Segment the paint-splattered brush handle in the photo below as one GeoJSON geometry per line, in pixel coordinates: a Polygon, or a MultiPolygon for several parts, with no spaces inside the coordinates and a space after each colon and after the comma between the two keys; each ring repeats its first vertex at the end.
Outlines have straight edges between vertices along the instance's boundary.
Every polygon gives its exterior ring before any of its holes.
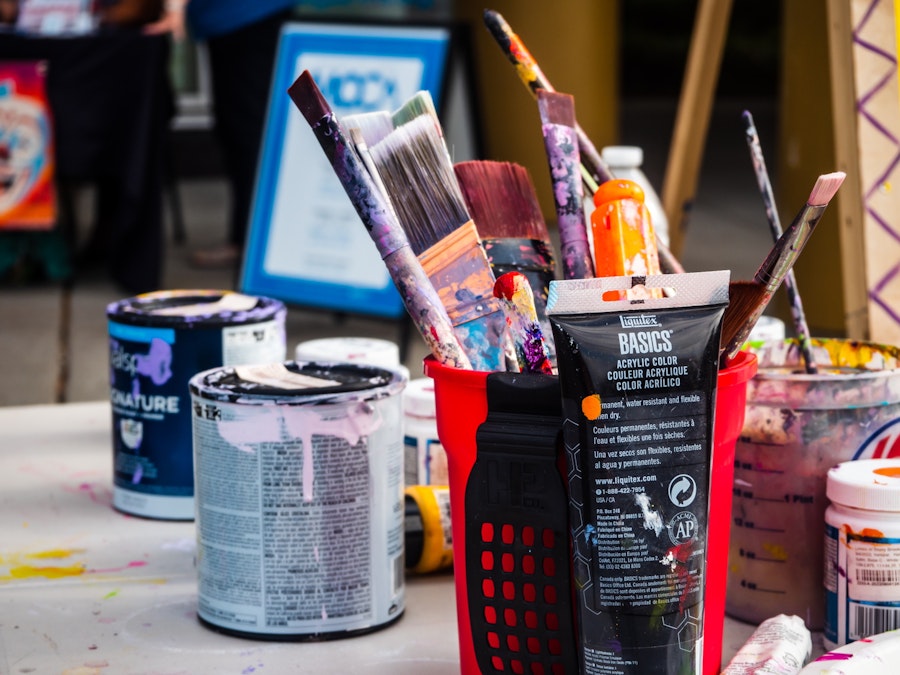
{"type": "Polygon", "coordinates": [[[571,102],[572,97],[564,94],[546,93],[542,89],[538,98],[543,123],[542,130],[550,173],[556,210],[562,260],[563,275],[565,279],[582,279],[595,277],[585,218],[583,185],[579,171],[580,155],[574,129],[570,124],[552,122],[552,115],[547,112],[545,103],[554,99],[563,104],[571,102]]]}
{"type": "Polygon", "coordinates": [[[494,296],[500,299],[513,340],[519,368],[521,372],[554,374],[543,332],[537,316],[533,292],[527,278],[521,272],[513,271],[500,276],[494,286],[494,296]]]}
{"type": "MultiPolygon", "coordinates": [[[[754,171],[763,200],[767,217],[773,237],[777,241],[783,233],[775,202],[774,194],[767,170],[758,133],[750,111],[744,111],[743,116],[745,124],[746,138],[754,171]]],[[[802,359],[806,373],[813,374],[818,372],[812,352],[810,333],[800,295],[798,291],[794,272],[792,268],[786,275],[784,282],[802,359]]]]}
{"type": "Polygon", "coordinates": [[[289,90],[289,94],[306,119],[381,256],[413,322],[434,356],[440,363],[462,369],[471,369],[472,365],[455,336],[452,325],[439,297],[410,247],[405,234],[381,194],[371,181],[361,161],[347,141],[335,116],[328,107],[308,71],[304,71],[289,90]]]}

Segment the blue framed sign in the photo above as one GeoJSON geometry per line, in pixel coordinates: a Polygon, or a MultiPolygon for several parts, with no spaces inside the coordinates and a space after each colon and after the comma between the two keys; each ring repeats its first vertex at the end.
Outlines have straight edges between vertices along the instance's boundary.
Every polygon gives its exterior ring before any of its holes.
{"type": "Polygon", "coordinates": [[[290,23],[283,28],[277,55],[240,283],[241,291],[278,298],[288,303],[345,312],[397,318],[404,317],[405,307],[373,243],[311,130],[286,93],[288,88],[305,69],[309,71],[337,116],[382,110],[394,111],[418,91],[429,90],[439,111],[452,34],[450,27],[290,23]]]}

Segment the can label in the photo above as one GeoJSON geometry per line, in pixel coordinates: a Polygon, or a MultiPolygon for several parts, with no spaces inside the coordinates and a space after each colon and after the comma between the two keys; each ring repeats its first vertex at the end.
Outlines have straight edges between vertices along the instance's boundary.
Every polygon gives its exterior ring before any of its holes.
{"type": "Polygon", "coordinates": [[[140,326],[109,321],[111,403],[112,407],[114,468],[114,505],[121,510],[149,517],[180,519],[193,519],[193,479],[190,402],[187,383],[195,373],[225,364],[277,360],[284,358],[284,338],[278,320],[254,324],[204,329],[181,330],[171,327],[140,326]]]}
{"type": "Polygon", "coordinates": [[[203,620],[227,630],[264,635],[309,636],[374,628],[399,617],[404,607],[403,530],[403,455],[400,427],[400,402],[396,397],[375,401],[303,406],[247,405],[211,400],[193,396],[193,422],[198,533],[198,613],[203,620]]]}
{"type": "Polygon", "coordinates": [[[853,533],[829,524],[825,527],[825,578],[826,604],[825,639],[838,646],[900,627],[900,538],[880,536],[878,532],[853,533]]]}

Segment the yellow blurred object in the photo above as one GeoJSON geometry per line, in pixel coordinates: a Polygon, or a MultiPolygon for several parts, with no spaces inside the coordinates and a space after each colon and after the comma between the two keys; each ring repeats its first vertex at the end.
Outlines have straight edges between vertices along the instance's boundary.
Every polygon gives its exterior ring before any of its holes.
{"type": "Polygon", "coordinates": [[[446,569],[452,566],[453,560],[452,538],[450,512],[450,491],[447,485],[412,485],[405,488],[405,526],[406,568],[416,573],[425,573],[446,569]]]}

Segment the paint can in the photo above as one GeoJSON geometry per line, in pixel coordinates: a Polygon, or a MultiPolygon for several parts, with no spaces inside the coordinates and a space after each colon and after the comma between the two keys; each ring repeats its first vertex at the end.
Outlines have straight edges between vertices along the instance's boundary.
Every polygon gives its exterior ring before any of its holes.
{"type": "Polygon", "coordinates": [[[859,460],[844,462],[828,470],[826,493],[830,503],[825,513],[825,573],[826,611],[824,642],[826,649],[831,650],[849,643],[900,627],[900,458],[859,460]]]}
{"type": "Polygon", "coordinates": [[[432,378],[416,378],[409,382],[403,396],[404,417],[405,485],[449,485],[449,480],[446,453],[438,437],[434,385],[432,378]]]}
{"type": "Polygon", "coordinates": [[[308,340],[298,343],[295,349],[295,361],[313,361],[346,362],[375,366],[391,369],[396,369],[400,367],[399,346],[395,343],[388,340],[364,337],[349,337],[333,337],[308,340]]]}
{"type": "Polygon", "coordinates": [[[114,474],[113,505],[119,511],[155,519],[189,520],[194,517],[191,417],[187,385],[190,377],[200,371],[227,364],[282,362],[285,357],[285,306],[281,301],[220,290],[169,290],[143,294],[112,303],[106,307],[110,348],[110,375],[114,474]]]}
{"type": "Polygon", "coordinates": [[[194,376],[189,383],[192,398],[197,519],[198,616],[205,625],[229,634],[274,640],[313,640],[358,635],[396,622],[404,610],[404,504],[401,394],[407,380],[397,371],[346,363],[288,361],[260,366],[214,368],[194,376]]]}
{"type": "Polygon", "coordinates": [[[843,461],[897,456],[900,451],[900,347],[852,340],[812,338],[811,343],[818,372],[810,375],[803,370],[796,339],[770,342],[750,349],[758,356],[758,373],[748,384],[744,423],[735,450],[732,522],[728,561],[726,612],[735,619],[755,623],[780,613],[801,616],[811,631],[822,630],[826,618],[823,586],[826,491],[827,470],[843,461]]]}

